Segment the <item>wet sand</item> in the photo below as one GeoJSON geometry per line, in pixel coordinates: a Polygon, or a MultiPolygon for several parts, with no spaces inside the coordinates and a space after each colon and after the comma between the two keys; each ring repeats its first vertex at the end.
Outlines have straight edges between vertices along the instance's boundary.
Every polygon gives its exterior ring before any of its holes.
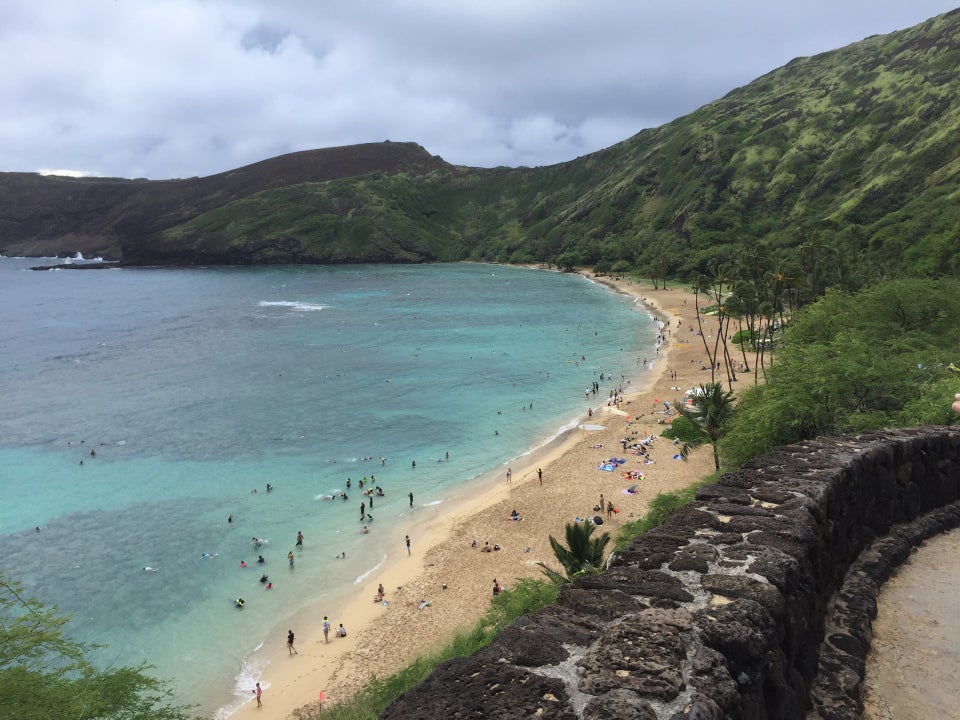
{"type": "MultiPolygon", "coordinates": [[[[592,517],[602,495],[620,509],[601,528],[615,537],[618,526],[645,514],[647,503],[658,494],[682,488],[713,471],[712,449],[706,445],[693,452],[688,462],[672,459],[678,448],[661,437],[650,446],[654,464],[643,465],[643,458],[623,452],[620,439],[662,433],[662,402],[681,399],[684,390],[710,380],[709,370],[700,370],[706,358],[701,338],[695,335],[694,296],[679,289],[652,291],[648,284],[600,279],[621,292],[644,298],[647,308],[670,325],[659,353],[647,359],[654,365],[645,387],[626,386],[621,409],[607,406],[607,397],[596,396],[586,401],[581,423],[604,429],[575,429],[538,451],[513,462],[511,483],[507,483],[504,469],[480,479],[458,497],[433,508],[417,508],[415,525],[410,526],[411,552],[408,556],[401,533],[389,549],[384,567],[368,576],[338,607],[320,608],[300,616],[296,626],[298,655],[288,657],[284,635],[279,635],[262,679],[266,688],[260,710],[250,701],[232,716],[238,720],[254,717],[284,719],[306,705],[314,711],[320,690],[332,704],[352,696],[372,675],[387,676],[448,642],[457,631],[468,629],[489,608],[494,578],[507,589],[522,577],[542,577],[537,560],[558,568],[549,544],[549,535],[562,538],[565,525],[575,517],[592,517]],[[349,636],[324,642],[320,622],[326,613],[335,627],[343,621],[349,636]],[[612,456],[625,457],[628,464],[611,473],[597,470],[598,463],[612,456]],[[475,537],[479,546],[500,544],[501,551],[486,553],[470,545],[475,537]],[[387,604],[373,602],[378,582],[384,585],[387,604]],[[622,470],[642,471],[646,476],[640,481],[622,477],[622,470]],[[637,482],[638,494],[623,494],[623,490],[637,482]],[[515,508],[523,519],[512,522],[509,514],[515,508]],[[543,469],[542,485],[536,469],[543,469]]],[[[638,315],[638,322],[650,322],[645,315],[638,315]]]]}
{"type": "Polygon", "coordinates": [[[960,674],[960,598],[960,532],[954,531],[929,540],[901,566],[882,588],[878,600],[878,617],[873,623],[873,639],[867,661],[864,720],[926,720],[930,718],[960,718],[960,692],[957,687],[957,678],[960,674]]]}

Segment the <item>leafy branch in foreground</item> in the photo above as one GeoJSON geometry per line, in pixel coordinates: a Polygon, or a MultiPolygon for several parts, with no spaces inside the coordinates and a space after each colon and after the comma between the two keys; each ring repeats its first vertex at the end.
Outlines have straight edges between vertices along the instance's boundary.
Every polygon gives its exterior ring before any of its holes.
{"type": "Polygon", "coordinates": [[[0,572],[0,705],[7,717],[29,720],[185,720],[196,718],[183,707],[172,704],[172,693],[164,683],[146,674],[148,666],[122,667],[106,670],[98,670],[85,658],[99,646],[72,641],[64,636],[63,629],[69,618],[35,600],[25,598],[21,584],[6,579],[0,572]]]}

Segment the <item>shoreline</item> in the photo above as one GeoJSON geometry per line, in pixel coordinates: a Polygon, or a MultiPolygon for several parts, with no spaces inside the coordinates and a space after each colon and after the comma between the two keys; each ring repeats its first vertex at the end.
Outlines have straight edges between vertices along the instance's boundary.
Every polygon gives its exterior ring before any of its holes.
{"type": "Polygon", "coordinates": [[[637,299],[652,318],[667,322],[661,347],[641,386],[625,385],[621,410],[608,405],[606,397],[592,397],[593,416],[585,411],[568,431],[561,425],[556,436],[512,461],[512,482],[499,467],[469,482],[452,499],[419,509],[386,550],[384,561],[357,581],[332,609],[343,616],[329,615],[334,627],[342,620],[349,636],[324,642],[315,608],[295,615],[298,655],[288,656],[281,640],[272,645],[260,682],[265,685],[263,709],[248,701],[229,716],[241,720],[249,716],[287,718],[306,706],[315,710],[319,691],[325,692],[328,703],[346,699],[360,689],[372,675],[387,676],[448,642],[453,635],[479,619],[487,608],[494,578],[507,589],[520,577],[541,577],[538,560],[556,568],[548,536],[562,536],[564,525],[575,516],[591,517],[601,494],[621,509],[602,527],[614,536],[619,526],[644,514],[649,501],[660,493],[682,488],[714,470],[709,446],[696,449],[687,463],[673,460],[673,445],[659,437],[650,447],[655,464],[643,465],[636,455],[623,454],[619,439],[659,434],[657,409],[664,399],[672,403],[686,389],[710,378],[698,369],[704,352],[700,339],[675,322],[691,318],[695,297],[685,290],[645,290],[637,283],[583,273],[586,279],[637,299]],[[626,469],[646,473],[641,481],[623,479],[620,469],[609,473],[596,469],[600,461],[613,456],[627,458],[626,469]],[[486,542],[502,546],[500,552],[484,553],[470,546],[475,537],[480,547],[486,542]],[[379,582],[385,587],[387,606],[372,601],[379,582]],[[638,481],[640,493],[624,496],[622,489],[638,481]],[[411,554],[407,556],[402,533],[411,535],[411,554]],[[516,507],[524,520],[511,522],[509,514],[516,507]],[[582,424],[605,426],[602,430],[582,430],[582,424]],[[537,468],[543,468],[543,483],[538,482],[537,468]]]}

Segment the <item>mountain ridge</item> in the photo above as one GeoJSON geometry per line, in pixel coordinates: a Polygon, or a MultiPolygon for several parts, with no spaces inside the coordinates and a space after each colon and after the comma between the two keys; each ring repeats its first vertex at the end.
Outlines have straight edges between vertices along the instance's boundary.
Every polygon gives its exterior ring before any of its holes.
{"type": "Polygon", "coordinates": [[[801,248],[819,244],[830,249],[831,273],[862,272],[877,276],[905,270],[915,274],[959,273],[960,107],[960,9],[894,33],[873,36],[839,49],[796,59],[670,123],[642,131],[610,147],[557,165],[534,168],[468,168],[449,164],[411,143],[381,143],[337,149],[326,171],[314,166],[300,174],[283,168],[295,153],[205,178],[174,181],[78,181],[69,188],[93,187],[81,193],[41,194],[41,202],[19,206],[9,200],[10,174],[0,174],[0,252],[30,254],[98,253],[130,263],[190,264],[304,262],[421,262],[468,259],[595,266],[602,269],[641,270],[655,276],[696,274],[742,253],[743,242],[761,245],[783,262],[804,263],[801,248]],[[350,148],[364,148],[364,164],[349,165],[350,148]]]}

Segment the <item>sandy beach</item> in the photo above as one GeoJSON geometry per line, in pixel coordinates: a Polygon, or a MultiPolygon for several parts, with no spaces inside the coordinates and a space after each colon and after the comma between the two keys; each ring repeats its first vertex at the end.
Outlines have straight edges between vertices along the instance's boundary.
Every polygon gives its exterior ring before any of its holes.
{"type": "Polygon", "coordinates": [[[619,525],[644,515],[648,501],[658,494],[682,488],[714,470],[710,446],[697,449],[687,462],[672,459],[677,450],[671,442],[660,437],[649,446],[653,464],[645,464],[640,456],[624,453],[619,440],[629,435],[638,439],[662,432],[662,402],[680,400],[684,390],[710,380],[710,371],[700,370],[706,357],[700,336],[695,335],[694,295],[681,289],[651,290],[649,283],[596,278],[619,291],[642,299],[648,310],[667,324],[659,354],[649,358],[653,368],[646,387],[626,385],[619,411],[601,394],[584,401],[582,424],[604,429],[574,429],[545,447],[514,462],[509,484],[504,470],[479,480],[457,497],[434,507],[416,508],[416,524],[410,526],[411,549],[408,555],[402,533],[386,551],[387,559],[381,568],[357,585],[341,605],[297,618],[297,655],[288,655],[284,636],[278,636],[263,676],[263,707],[258,709],[253,698],[232,716],[238,720],[256,717],[286,719],[307,705],[315,709],[319,691],[324,691],[328,705],[347,699],[373,675],[386,676],[409,664],[413,659],[446,643],[457,631],[471,626],[489,606],[494,579],[508,589],[521,577],[542,577],[538,560],[557,568],[548,539],[551,534],[562,539],[565,525],[575,517],[593,517],[601,495],[620,509],[601,527],[615,537],[619,525]],[[322,614],[327,614],[334,627],[343,622],[349,635],[325,643],[321,629],[322,614]],[[597,469],[599,462],[613,456],[626,458],[628,463],[609,473],[597,469]],[[379,583],[384,586],[386,605],[373,601],[379,583]],[[629,480],[621,474],[627,470],[645,473],[642,480],[629,480]],[[479,549],[487,542],[502,549],[487,553],[479,549]],[[623,490],[637,482],[640,492],[626,495],[623,490]],[[515,508],[523,520],[509,519],[515,508]]]}

